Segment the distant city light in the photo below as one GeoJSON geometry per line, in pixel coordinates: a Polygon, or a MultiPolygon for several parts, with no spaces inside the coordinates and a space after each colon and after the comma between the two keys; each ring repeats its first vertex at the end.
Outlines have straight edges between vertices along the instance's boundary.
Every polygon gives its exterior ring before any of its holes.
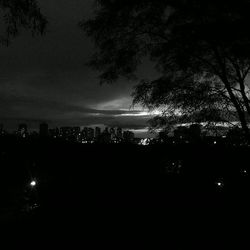
{"type": "Polygon", "coordinates": [[[248,175],[248,171],[246,169],[242,169],[244,170],[241,170],[242,175],[247,176],[248,175]]]}
{"type": "Polygon", "coordinates": [[[216,185],[220,188],[224,187],[224,182],[222,181],[218,181],[217,180],[216,185]]]}
{"type": "Polygon", "coordinates": [[[33,187],[35,187],[37,184],[38,183],[34,180],[30,182],[30,186],[33,187]]]}
{"type": "Polygon", "coordinates": [[[214,141],[214,145],[217,144],[217,141],[214,141]]]}
{"type": "Polygon", "coordinates": [[[150,143],[150,139],[146,138],[145,139],[141,139],[140,143],[138,144],[145,146],[149,145],[150,143]]]}

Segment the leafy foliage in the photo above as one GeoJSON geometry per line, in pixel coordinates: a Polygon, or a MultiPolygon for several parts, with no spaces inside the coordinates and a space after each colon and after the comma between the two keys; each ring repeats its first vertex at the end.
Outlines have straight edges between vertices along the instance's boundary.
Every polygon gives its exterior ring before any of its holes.
{"type": "Polygon", "coordinates": [[[117,0],[98,0],[95,17],[91,20],[81,22],[80,25],[95,42],[97,50],[90,63],[92,67],[102,72],[100,76],[101,82],[109,83],[115,81],[122,76],[129,78],[134,77],[137,67],[141,63],[145,56],[149,56],[156,65],[161,77],[151,82],[143,81],[136,87],[133,94],[135,103],[140,103],[150,108],[166,107],[163,116],[167,113],[182,119],[187,117],[197,120],[204,120],[224,121],[229,117],[237,115],[246,134],[249,134],[247,123],[247,117],[250,113],[247,79],[250,68],[250,35],[247,31],[250,18],[248,11],[250,7],[250,2],[246,0],[235,1],[195,0],[131,0],[127,1],[117,0]]]}
{"type": "Polygon", "coordinates": [[[5,45],[9,45],[10,41],[19,34],[21,27],[32,31],[32,35],[44,34],[47,23],[46,18],[42,14],[35,0],[0,0],[0,15],[1,21],[0,25],[1,29],[0,38],[0,42],[5,45]]]}

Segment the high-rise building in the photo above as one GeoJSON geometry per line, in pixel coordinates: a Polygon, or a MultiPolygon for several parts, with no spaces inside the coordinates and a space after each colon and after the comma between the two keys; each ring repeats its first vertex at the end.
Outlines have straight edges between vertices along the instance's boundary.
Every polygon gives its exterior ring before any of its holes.
{"type": "Polygon", "coordinates": [[[4,132],[3,131],[3,124],[0,124],[0,134],[1,136],[4,132]]]}
{"type": "Polygon", "coordinates": [[[81,133],[82,137],[81,136],[81,140],[86,141],[93,141],[95,137],[95,130],[92,128],[88,127],[84,127],[84,128],[81,133]]]}
{"type": "Polygon", "coordinates": [[[95,138],[98,139],[99,139],[99,138],[101,134],[101,128],[100,127],[96,127],[95,130],[95,138]]]}
{"type": "Polygon", "coordinates": [[[106,143],[104,144],[109,143],[111,142],[111,135],[109,131],[108,127],[106,127],[100,137],[100,140],[98,140],[102,143],[106,143]]]}
{"type": "Polygon", "coordinates": [[[72,129],[71,129],[73,134],[79,134],[81,129],[79,128],[81,127],[76,126],[78,127],[72,127],[72,129]]]}
{"type": "Polygon", "coordinates": [[[39,135],[42,137],[47,137],[49,134],[48,124],[46,123],[42,123],[40,124],[39,135]]]}
{"type": "Polygon", "coordinates": [[[60,133],[60,132],[58,128],[52,128],[54,129],[49,129],[49,136],[53,137],[54,138],[58,138],[60,133]]]}
{"type": "Polygon", "coordinates": [[[103,132],[104,133],[109,133],[109,128],[107,127],[106,126],[103,132]]]}
{"type": "Polygon", "coordinates": [[[118,127],[117,130],[116,134],[118,139],[122,139],[123,135],[122,137],[122,128],[118,127]]]}
{"type": "Polygon", "coordinates": [[[114,130],[114,128],[110,128],[111,141],[112,140],[113,142],[116,138],[115,128],[114,130]]]}
{"type": "Polygon", "coordinates": [[[82,140],[87,140],[88,128],[86,127],[84,127],[81,133],[82,135],[82,140]]]}
{"type": "Polygon", "coordinates": [[[62,136],[63,137],[68,137],[71,133],[71,127],[61,127],[60,129],[60,133],[62,136]]]}
{"type": "Polygon", "coordinates": [[[94,138],[94,134],[95,132],[93,128],[88,128],[87,133],[87,140],[93,140],[94,138]]]}
{"type": "Polygon", "coordinates": [[[28,134],[27,125],[28,124],[19,124],[18,129],[18,135],[22,137],[22,138],[26,138],[28,134]]]}
{"type": "Polygon", "coordinates": [[[73,140],[79,142],[80,142],[81,138],[81,128],[78,126],[74,127],[72,127],[71,132],[72,136],[71,134],[73,140]]]}
{"type": "Polygon", "coordinates": [[[130,131],[124,131],[123,134],[123,139],[127,142],[133,142],[134,138],[134,133],[130,131]]]}

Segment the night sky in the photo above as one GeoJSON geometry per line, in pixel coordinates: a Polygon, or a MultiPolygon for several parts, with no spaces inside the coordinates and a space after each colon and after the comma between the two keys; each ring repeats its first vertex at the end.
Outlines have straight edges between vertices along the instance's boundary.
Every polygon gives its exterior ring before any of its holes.
{"type": "MultiPolygon", "coordinates": [[[[130,129],[144,129],[147,125],[146,121],[151,117],[146,112],[142,112],[138,107],[131,109],[132,100],[130,96],[134,82],[123,79],[112,85],[100,85],[98,78],[99,73],[88,68],[86,64],[93,52],[94,47],[91,41],[77,25],[80,20],[90,18],[93,12],[94,0],[39,0],[41,11],[46,16],[49,23],[46,36],[33,38],[28,31],[24,31],[13,41],[9,47],[0,46],[0,123],[4,124],[5,129],[14,130],[18,124],[23,122],[27,123],[30,129],[37,129],[40,122],[47,122],[50,127],[59,126],[93,126],[97,125],[110,126],[119,126],[130,129]]],[[[139,78],[149,79],[153,78],[155,73],[152,68],[150,62],[145,62],[138,71],[139,78]]]]}

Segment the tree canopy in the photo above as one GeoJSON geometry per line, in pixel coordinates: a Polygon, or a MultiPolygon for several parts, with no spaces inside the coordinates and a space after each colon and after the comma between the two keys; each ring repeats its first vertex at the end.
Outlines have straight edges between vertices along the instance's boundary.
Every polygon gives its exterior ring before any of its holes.
{"type": "Polygon", "coordinates": [[[149,0],[97,0],[95,15],[93,19],[81,22],[80,25],[94,41],[97,49],[90,63],[92,67],[102,72],[100,76],[101,82],[113,82],[122,76],[129,78],[134,77],[137,68],[146,56],[150,56],[161,76],[153,81],[140,80],[133,94],[135,103],[140,103],[150,108],[163,108],[162,116],[156,118],[162,126],[172,117],[178,120],[207,121],[224,121],[232,119],[232,116],[237,116],[246,135],[249,136],[248,121],[250,114],[249,91],[247,80],[250,68],[250,33],[248,32],[250,1],[246,0],[233,1],[221,0],[161,0],[157,1],[149,0]]]}
{"type": "Polygon", "coordinates": [[[35,0],[0,0],[0,16],[1,20],[0,27],[1,31],[0,32],[0,43],[8,46],[12,39],[17,36],[22,28],[27,29],[31,31],[33,35],[44,34],[47,23],[46,19],[41,12],[35,0]]]}

